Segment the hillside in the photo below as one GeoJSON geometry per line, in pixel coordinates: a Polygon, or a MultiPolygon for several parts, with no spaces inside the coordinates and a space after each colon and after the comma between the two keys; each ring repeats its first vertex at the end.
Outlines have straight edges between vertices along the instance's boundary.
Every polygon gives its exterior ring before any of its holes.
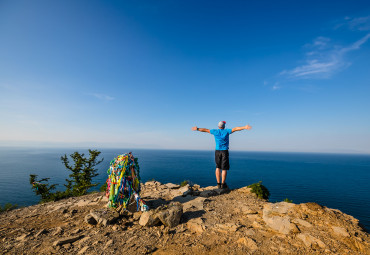
{"type": "Polygon", "coordinates": [[[144,213],[135,211],[136,205],[132,204],[127,211],[114,212],[105,208],[107,201],[103,193],[96,193],[80,197],[22,208],[0,214],[0,249],[2,253],[17,254],[148,254],[370,254],[370,236],[359,225],[358,220],[337,210],[324,207],[315,203],[296,204],[283,202],[279,203],[272,203],[259,199],[246,187],[225,192],[212,187],[201,188],[197,185],[180,187],[174,184],[163,184],[154,181],[143,184],[142,196],[151,210],[144,213]]]}

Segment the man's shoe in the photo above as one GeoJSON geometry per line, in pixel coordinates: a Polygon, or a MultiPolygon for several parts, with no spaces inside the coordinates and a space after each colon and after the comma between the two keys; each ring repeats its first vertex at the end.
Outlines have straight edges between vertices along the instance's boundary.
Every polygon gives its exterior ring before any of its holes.
{"type": "Polygon", "coordinates": [[[228,187],[226,183],[222,183],[221,185],[221,189],[228,189],[228,187]]]}
{"type": "Polygon", "coordinates": [[[223,188],[222,187],[222,184],[221,183],[217,183],[218,190],[219,189],[223,188]]]}

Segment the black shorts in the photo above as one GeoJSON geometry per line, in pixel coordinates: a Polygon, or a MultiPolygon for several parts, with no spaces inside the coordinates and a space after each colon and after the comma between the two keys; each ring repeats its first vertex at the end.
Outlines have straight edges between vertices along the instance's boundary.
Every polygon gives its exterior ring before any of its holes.
{"type": "Polygon", "coordinates": [[[229,154],[228,150],[216,150],[215,152],[215,156],[216,168],[220,168],[222,170],[229,170],[230,167],[229,162],[229,154]]]}

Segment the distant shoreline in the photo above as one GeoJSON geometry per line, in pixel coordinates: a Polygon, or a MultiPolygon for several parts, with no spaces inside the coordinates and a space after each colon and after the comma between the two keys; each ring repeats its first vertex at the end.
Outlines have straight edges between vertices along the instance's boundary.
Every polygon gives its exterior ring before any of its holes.
{"type": "MultiPolygon", "coordinates": [[[[104,150],[120,150],[124,152],[132,151],[136,150],[141,151],[147,150],[145,151],[194,151],[211,152],[215,151],[211,149],[175,149],[167,148],[169,149],[155,148],[135,148],[113,147],[106,147],[80,146],[82,147],[76,146],[63,146],[59,147],[55,146],[32,146],[4,145],[0,145],[0,149],[36,149],[43,150],[43,149],[47,150],[52,149],[59,150],[63,149],[76,151],[77,150],[81,150],[96,149],[101,151],[104,150]]],[[[273,151],[265,150],[267,151],[257,150],[234,150],[231,148],[228,150],[231,152],[239,152],[246,153],[244,152],[255,153],[261,153],[284,154],[302,154],[319,155],[323,154],[324,155],[348,155],[369,156],[370,158],[370,153],[358,152],[329,152],[297,151],[273,151]]]]}

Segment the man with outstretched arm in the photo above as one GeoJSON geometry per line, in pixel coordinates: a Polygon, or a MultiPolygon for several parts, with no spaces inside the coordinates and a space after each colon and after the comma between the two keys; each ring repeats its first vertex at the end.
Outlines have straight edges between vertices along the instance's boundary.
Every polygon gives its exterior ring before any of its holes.
{"type": "Polygon", "coordinates": [[[226,121],[220,121],[218,124],[218,129],[211,129],[211,130],[204,128],[192,127],[192,130],[195,131],[205,132],[214,135],[216,144],[215,159],[216,165],[216,169],[215,173],[218,187],[220,189],[227,189],[228,187],[226,183],[227,172],[230,168],[229,161],[229,151],[228,153],[229,145],[229,134],[238,131],[246,130],[250,130],[251,126],[248,125],[240,127],[236,127],[232,129],[225,129],[226,121]],[[222,174],[220,173],[222,169],[222,174]],[[220,181],[221,178],[221,183],[220,181]]]}

